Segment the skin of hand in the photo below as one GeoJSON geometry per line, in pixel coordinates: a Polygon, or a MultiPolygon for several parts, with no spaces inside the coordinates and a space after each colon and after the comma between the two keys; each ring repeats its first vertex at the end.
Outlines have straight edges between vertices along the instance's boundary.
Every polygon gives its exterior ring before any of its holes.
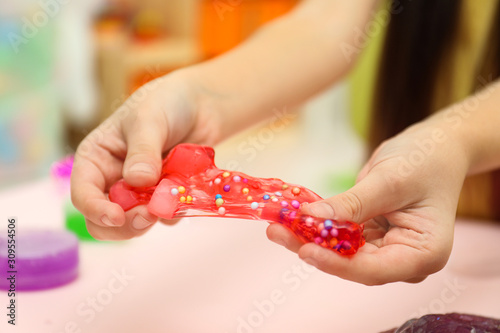
{"type": "Polygon", "coordinates": [[[126,212],[118,205],[109,201],[106,195],[111,185],[123,177],[131,186],[151,186],[156,184],[160,175],[163,154],[170,148],[181,141],[208,145],[212,145],[219,141],[219,122],[216,113],[198,105],[195,89],[185,84],[191,80],[181,71],[148,83],[137,91],[113,114],[82,141],[77,150],[71,179],[72,197],[73,204],[86,216],[87,227],[91,235],[100,240],[117,240],[128,239],[143,234],[157,221],[157,217],[150,214],[143,205],[126,212]]]}
{"type": "Polygon", "coordinates": [[[73,205],[86,216],[88,230],[95,238],[103,240],[116,240],[127,239],[141,235],[155,223],[157,218],[149,213],[144,205],[125,212],[118,205],[110,202],[106,195],[111,185],[122,177],[131,185],[139,187],[156,185],[160,174],[162,156],[175,144],[185,142],[212,145],[242,129],[270,117],[273,109],[297,104],[326,87],[339,78],[352,66],[353,62],[347,60],[339,46],[342,42],[355,46],[355,27],[364,27],[369,17],[370,11],[376,4],[376,0],[355,2],[340,0],[304,0],[295,10],[267,25],[248,41],[231,51],[217,58],[173,73],[149,83],[138,90],[113,114],[103,123],[86,137],[77,149],[71,183],[73,205]]]}
{"type": "Polygon", "coordinates": [[[281,225],[273,224],[268,227],[267,234],[270,239],[297,253],[305,261],[327,273],[367,285],[378,285],[397,281],[420,282],[429,275],[442,269],[448,260],[452,248],[455,217],[460,191],[469,168],[469,160],[462,144],[456,137],[456,133],[432,119],[428,119],[409,128],[400,134],[385,142],[375,151],[360,173],[355,186],[343,193],[322,201],[310,204],[302,208],[304,213],[320,217],[360,223],[364,222],[366,243],[354,256],[345,257],[312,243],[303,244],[297,238],[281,225]]]}
{"type": "Polygon", "coordinates": [[[267,232],[269,238],[295,252],[307,262],[332,275],[369,285],[378,285],[396,281],[419,282],[443,268],[449,257],[453,242],[454,224],[459,195],[465,176],[500,168],[500,114],[497,109],[500,104],[500,79],[488,84],[476,93],[457,103],[410,127],[398,135],[382,143],[374,153],[359,174],[356,185],[348,191],[325,200],[303,207],[304,213],[322,217],[364,223],[366,243],[353,257],[340,256],[315,244],[301,244],[286,228],[276,224],[269,226],[267,232]]]}

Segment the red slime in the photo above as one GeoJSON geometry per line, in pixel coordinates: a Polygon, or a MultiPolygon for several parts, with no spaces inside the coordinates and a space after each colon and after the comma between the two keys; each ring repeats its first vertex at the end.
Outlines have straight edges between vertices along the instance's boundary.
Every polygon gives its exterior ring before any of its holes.
{"type": "Polygon", "coordinates": [[[275,178],[260,178],[252,177],[240,172],[223,170],[216,167],[214,163],[214,150],[210,147],[191,144],[179,144],[171,150],[164,160],[160,181],[156,186],[139,188],[132,187],[121,180],[112,186],[109,193],[110,200],[120,205],[125,211],[139,205],[147,205],[149,211],[156,216],[167,219],[192,216],[215,216],[250,219],[260,219],[282,224],[289,229],[303,242],[314,242],[319,245],[345,255],[354,254],[364,244],[363,227],[353,222],[343,222],[304,215],[300,211],[300,204],[317,201],[322,199],[319,195],[304,187],[287,183],[275,178]]]}

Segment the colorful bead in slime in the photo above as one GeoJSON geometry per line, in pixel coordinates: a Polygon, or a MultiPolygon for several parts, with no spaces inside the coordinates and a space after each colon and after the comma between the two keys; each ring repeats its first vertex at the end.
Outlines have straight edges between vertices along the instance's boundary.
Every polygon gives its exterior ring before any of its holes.
{"type": "Polygon", "coordinates": [[[312,242],[346,255],[354,254],[364,244],[363,227],[353,222],[343,222],[303,215],[300,211],[301,204],[314,202],[322,199],[319,195],[304,187],[286,183],[278,179],[252,177],[240,172],[221,170],[214,165],[214,150],[210,147],[188,144],[180,144],[173,148],[164,160],[160,181],[156,186],[139,188],[130,187],[123,179],[112,185],[109,194],[110,200],[119,204],[125,211],[139,205],[147,205],[149,211],[156,216],[167,219],[191,216],[218,216],[249,219],[260,219],[282,224],[288,228],[303,242],[312,242]]]}

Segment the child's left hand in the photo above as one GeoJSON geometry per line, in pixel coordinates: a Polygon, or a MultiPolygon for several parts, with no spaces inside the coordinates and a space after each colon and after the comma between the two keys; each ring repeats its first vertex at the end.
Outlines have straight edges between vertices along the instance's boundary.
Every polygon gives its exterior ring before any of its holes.
{"type": "Polygon", "coordinates": [[[397,281],[418,282],[443,268],[449,258],[452,247],[455,217],[460,191],[469,167],[469,159],[458,139],[454,135],[453,131],[447,130],[432,118],[409,128],[397,136],[383,143],[375,152],[358,176],[357,184],[348,191],[325,200],[308,205],[302,208],[304,213],[325,218],[333,218],[339,220],[347,220],[365,224],[366,243],[353,257],[345,257],[314,244],[303,244],[283,226],[276,224],[270,225],[267,233],[269,238],[295,252],[305,261],[330,274],[368,285],[378,285],[397,281]]]}

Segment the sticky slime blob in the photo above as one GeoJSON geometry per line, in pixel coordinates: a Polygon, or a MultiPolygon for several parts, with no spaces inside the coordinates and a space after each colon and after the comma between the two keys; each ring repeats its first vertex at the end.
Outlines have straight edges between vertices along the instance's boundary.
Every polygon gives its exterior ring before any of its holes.
{"type": "Polygon", "coordinates": [[[353,255],[364,243],[363,226],[352,222],[344,222],[314,217],[302,214],[300,208],[302,204],[314,202],[322,199],[319,195],[308,189],[298,185],[290,184],[274,178],[255,178],[240,172],[218,169],[214,163],[214,150],[210,147],[191,144],[179,144],[171,150],[164,160],[160,180],[156,186],[139,188],[130,186],[122,179],[112,186],[109,193],[110,200],[120,205],[125,211],[139,205],[147,205],[148,211],[159,217],[167,219],[192,216],[212,216],[251,219],[259,219],[282,224],[290,230],[303,242],[314,242],[319,245],[345,255],[353,255]]]}

